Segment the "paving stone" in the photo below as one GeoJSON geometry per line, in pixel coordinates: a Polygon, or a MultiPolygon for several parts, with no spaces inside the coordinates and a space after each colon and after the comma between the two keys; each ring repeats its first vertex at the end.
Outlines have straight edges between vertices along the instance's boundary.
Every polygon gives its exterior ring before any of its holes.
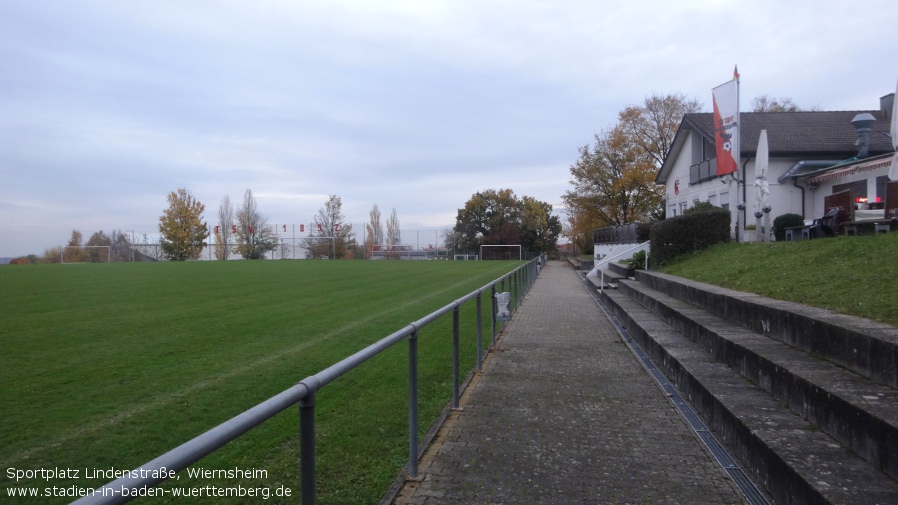
{"type": "Polygon", "coordinates": [[[462,400],[463,411],[453,413],[418,466],[423,481],[407,483],[394,502],[398,505],[576,503],[745,504],[743,496],[619,337],[580,282],[576,273],[560,262],[548,262],[497,342],[504,351],[491,354],[482,374],[474,380],[462,400]]]}

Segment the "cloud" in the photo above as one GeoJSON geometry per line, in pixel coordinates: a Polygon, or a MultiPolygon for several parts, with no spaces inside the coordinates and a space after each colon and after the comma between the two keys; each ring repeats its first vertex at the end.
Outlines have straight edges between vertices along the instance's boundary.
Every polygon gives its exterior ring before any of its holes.
{"type": "Polygon", "coordinates": [[[361,226],[375,202],[383,209],[396,208],[403,225],[450,227],[458,210],[475,191],[506,187],[558,206],[579,147],[591,142],[593,134],[615,123],[618,111],[654,93],[682,92],[709,104],[710,89],[728,79],[735,63],[743,76],[743,107],[760,94],[791,97],[798,105],[848,109],[873,108],[894,86],[897,37],[891,30],[871,27],[868,12],[877,12],[877,26],[894,26],[898,16],[887,1],[874,0],[864,12],[840,1],[781,3],[765,0],[733,9],[731,1],[636,1],[618,5],[604,2],[314,1],[268,1],[254,2],[7,2],[0,4],[0,246],[0,257],[34,253],[65,242],[74,227],[88,235],[102,228],[155,232],[168,192],[187,186],[207,207],[208,220],[225,194],[236,202],[251,188],[271,222],[309,221],[332,193],[341,196],[347,218],[361,226]]]}

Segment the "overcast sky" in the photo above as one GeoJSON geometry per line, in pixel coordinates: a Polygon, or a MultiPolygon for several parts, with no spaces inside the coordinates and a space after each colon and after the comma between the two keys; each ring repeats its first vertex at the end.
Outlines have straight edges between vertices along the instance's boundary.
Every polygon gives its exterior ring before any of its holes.
{"type": "Polygon", "coordinates": [[[758,95],[792,98],[799,106],[833,110],[878,109],[879,97],[895,91],[898,63],[898,6],[893,0],[742,1],[436,1],[80,1],[0,0],[0,257],[24,255],[66,243],[75,227],[87,237],[96,231],[156,232],[168,193],[184,186],[206,205],[206,220],[213,222],[223,195],[239,204],[248,188],[271,225],[309,223],[331,194],[340,195],[347,220],[359,231],[375,203],[386,218],[394,207],[404,230],[451,228],[457,212],[476,191],[505,188],[561,207],[560,196],[570,188],[568,169],[594,134],[615,124],[618,111],[653,94],[683,93],[710,108],[712,88],[730,79],[736,64],[741,75],[742,110],[758,95]]]}

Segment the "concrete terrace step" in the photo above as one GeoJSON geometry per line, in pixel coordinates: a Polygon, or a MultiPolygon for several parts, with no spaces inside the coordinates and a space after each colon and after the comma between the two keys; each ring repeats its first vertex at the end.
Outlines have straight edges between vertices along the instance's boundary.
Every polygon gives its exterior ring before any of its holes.
{"type": "Polygon", "coordinates": [[[617,274],[604,270],[599,270],[597,276],[587,276],[586,278],[592,285],[595,290],[608,289],[617,289],[619,281],[626,278],[617,274]]]}
{"type": "Polygon", "coordinates": [[[623,278],[629,278],[634,277],[635,270],[624,264],[619,262],[609,262],[608,265],[608,270],[612,273],[623,278]]]}
{"type": "Polygon", "coordinates": [[[587,276],[586,278],[596,290],[607,289],[617,289],[619,281],[633,276],[634,270],[621,263],[612,262],[607,264],[607,269],[600,269],[597,276],[587,276]]]}
{"type": "Polygon", "coordinates": [[[859,317],[838,314],[831,311],[790,302],[775,300],[757,295],[732,290],[656,272],[636,271],[635,279],[642,284],[700,307],[717,316],[810,353],[814,354],[887,386],[898,389],[898,328],[859,317]]]}
{"type": "Polygon", "coordinates": [[[875,382],[834,364],[715,316],[704,310],[630,280],[619,285],[623,293],[643,306],[711,354],[714,358],[730,367],[783,403],[879,469],[898,480],[898,390],[875,382]]]}
{"type": "MultiPolygon", "coordinates": [[[[715,357],[708,344],[695,342],[628,295],[627,287],[623,290],[603,291],[602,299],[631,335],[712,428],[729,451],[745,465],[745,469],[779,503],[798,503],[891,504],[898,503],[898,483],[843,446],[816,426],[715,357]]],[[[697,314],[697,318],[712,324],[717,324],[711,316],[697,314]]],[[[745,335],[744,330],[740,330],[745,341],[766,337],[745,335]]],[[[734,345],[719,343],[720,348],[734,345]]],[[[752,367],[746,359],[744,367],[752,367]]]]}

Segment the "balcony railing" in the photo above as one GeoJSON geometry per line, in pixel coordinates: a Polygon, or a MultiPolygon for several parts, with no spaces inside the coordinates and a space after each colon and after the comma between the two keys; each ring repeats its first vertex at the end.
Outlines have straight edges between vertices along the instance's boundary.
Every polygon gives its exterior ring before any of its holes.
{"type": "Polygon", "coordinates": [[[717,177],[717,160],[716,157],[701,162],[690,167],[690,184],[694,184],[717,177]]]}

